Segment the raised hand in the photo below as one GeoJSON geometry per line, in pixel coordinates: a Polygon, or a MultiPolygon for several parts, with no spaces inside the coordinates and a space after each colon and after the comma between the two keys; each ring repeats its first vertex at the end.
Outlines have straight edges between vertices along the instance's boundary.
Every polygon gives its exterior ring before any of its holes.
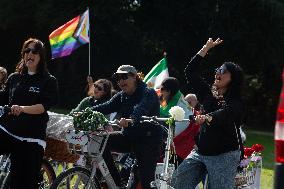
{"type": "Polygon", "coordinates": [[[218,38],[214,41],[211,39],[213,38],[209,38],[206,43],[201,49],[198,53],[200,56],[204,57],[210,49],[222,43],[224,41],[222,40],[219,38],[218,38]]]}
{"type": "Polygon", "coordinates": [[[222,40],[219,38],[218,38],[214,41],[213,42],[212,38],[209,38],[206,43],[204,48],[207,48],[208,50],[222,43],[224,41],[222,40]]]}

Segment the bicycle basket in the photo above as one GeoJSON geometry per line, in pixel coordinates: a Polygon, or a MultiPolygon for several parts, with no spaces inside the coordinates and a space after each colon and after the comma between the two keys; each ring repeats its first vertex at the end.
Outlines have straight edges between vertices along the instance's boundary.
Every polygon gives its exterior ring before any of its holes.
{"type": "Polygon", "coordinates": [[[108,121],[102,113],[96,111],[92,111],[92,109],[88,107],[89,108],[87,108],[81,112],[74,112],[70,115],[73,116],[73,122],[75,130],[88,131],[96,131],[97,129],[102,127],[108,123],[108,121]]]}
{"type": "Polygon", "coordinates": [[[89,142],[87,143],[87,147],[89,155],[96,155],[102,153],[104,150],[105,144],[107,140],[108,136],[109,135],[105,135],[104,132],[99,132],[101,133],[93,133],[90,135],[89,136],[89,142]]]}

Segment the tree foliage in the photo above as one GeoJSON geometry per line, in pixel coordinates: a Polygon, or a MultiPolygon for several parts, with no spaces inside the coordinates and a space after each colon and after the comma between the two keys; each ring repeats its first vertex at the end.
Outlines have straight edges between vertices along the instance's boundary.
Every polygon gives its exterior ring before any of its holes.
{"type": "MultiPolygon", "coordinates": [[[[206,59],[207,63],[204,67],[204,78],[213,79],[209,75],[213,76],[212,70],[225,61],[234,61],[242,66],[246,74],[246,81],[244,97],[248,108],[248,125],[271,129],[274,123],[274,118],[281,82],[281,72],[283,68],[283,55],[282,51],[284,42],[283,36],[284,4],[279,0],[242,0],[238,1],[220,0],[209,0],[205,1],[183,0],[176,1],[162,0],[138,0],[138,5],[129,0],[107,1],[103,0],[89,1],[63,0],[59,2],[54,0],[43,0],[39,1],[33,0],[0,0],[0,15],[1,23],[0,27],[1,41],[3,45],[0,56],[1,66],[8,68],[9,72],[13,71],[20,58],[20,51],[23,41],[30,37],[37,37],[44,41],[48,50],[48,55],[50,60],[50,48],[47,36],[58,27],[85,11],[86,7],[90,7],[91,51],[91,73],[95,79],[102,78],[109,78],[120,64],[132,64],[139,70],[146,74],[162,56],[163,50],[168,53],[168,57],[170,75],[177,77],[182,82],[182,89],[184,93],[190,92],[183,75],[183,70],[186,64],[190,59],[206,41],[210,37],[224,39],[224,44],[211,51],[206,59]]],[[[59,107],[74,107],[85,94],[84,89],[88,72],[88,45],[83,45],[70,56],[49,61],[49,70],[58,78],[60,89],[60,96],[59,107]]]]}

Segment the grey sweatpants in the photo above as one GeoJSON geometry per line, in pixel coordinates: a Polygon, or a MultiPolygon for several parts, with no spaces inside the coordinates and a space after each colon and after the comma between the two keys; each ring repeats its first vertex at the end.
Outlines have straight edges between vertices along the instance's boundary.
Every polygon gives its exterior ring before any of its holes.
{"type": "Polygon", "coordinates": [[[204,179],[208,172],[209,184],[209,189],[234,189],[234,179],[237,172],[237,166],[239,165],[240,157],[240,151],[238,150],[225,153],[215,156],[205,156],[198,154],[194,149],[175,171],[173,174],[171,184],[175,189],[195,189],[196,185],[204,179]]]}

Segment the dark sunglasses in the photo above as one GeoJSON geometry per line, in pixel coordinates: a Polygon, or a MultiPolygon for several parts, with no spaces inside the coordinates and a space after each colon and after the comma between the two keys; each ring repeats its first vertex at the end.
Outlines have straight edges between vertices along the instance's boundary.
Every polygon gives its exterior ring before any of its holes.
{"type": "Polygon", "coordinates": [[[39,54],[39,50],[35,49],[27,48],[23,51],[26,55],[27,54],[31,52],[33,53],[31,54],[39,54]]]}
{"type": "Polygon", "coordinates": [[[226,73],[227,71],[227,69],[225,67],[221,66],[221,67],[216,69],[215,72],[217,74],[222,74],[222,75],[226,73]]]}
{"type": "Polygon", "coordinates": [[[96,84],[94,84],[94,87],[98,89],[98,91],[103,91],[103,88],[100,86],[96,84]]]}
{"type": "Polygon", "coordinates": [[[113,78],[118,82],[118,81],[123,80],[127,80],[128,78],[128,74],[126,73],[124,74],[114,74],[113,78]]]}

